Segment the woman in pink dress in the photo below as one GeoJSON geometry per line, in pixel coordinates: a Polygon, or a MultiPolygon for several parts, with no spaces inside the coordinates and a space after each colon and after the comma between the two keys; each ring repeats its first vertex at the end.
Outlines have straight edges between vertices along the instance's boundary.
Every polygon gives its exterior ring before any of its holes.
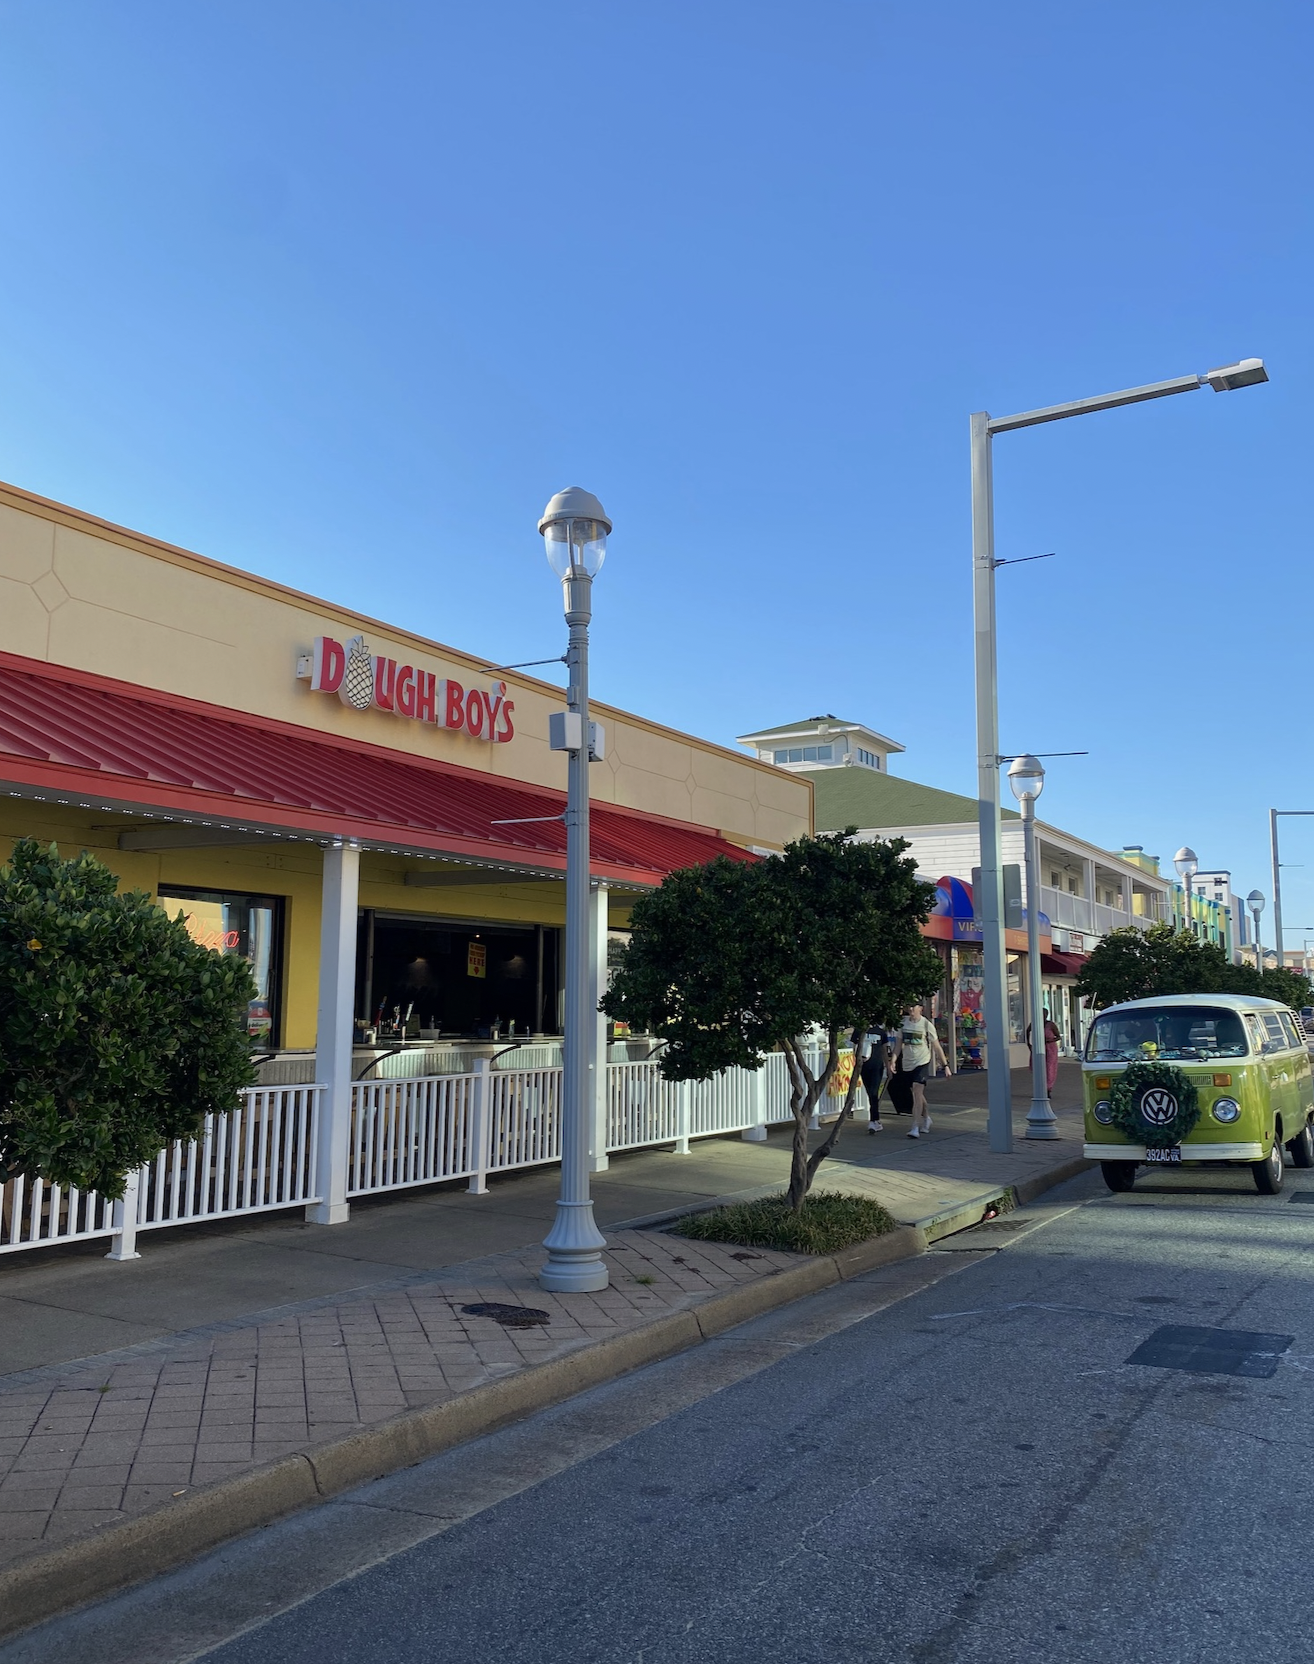
{"type": "MultiPolygon", "coordinates": [[[[1059,1056],[1060,1031],[1057,1026],[1051,1019],[1049,1013],[1045,1010],[1043,1028],[1045,1052],[1047,1095],[1051,1095],[1056,1078],[1059,1056]]],[[[1032,1036],[1030,1027],[1027,1029],[1027,1043],[1030,1050],[1032,1036]]]]}

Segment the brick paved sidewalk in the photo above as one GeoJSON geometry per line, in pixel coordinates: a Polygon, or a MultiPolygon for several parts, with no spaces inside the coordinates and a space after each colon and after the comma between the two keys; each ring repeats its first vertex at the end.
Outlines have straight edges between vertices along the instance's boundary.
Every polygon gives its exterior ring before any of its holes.
{"type": "Polygon", "coordinates": [[[613,1232],[607,1251],[613,1286],[597,1294],[554,1296],[537,1287],[542,1248],[500,1254],[376,1287],[362,1294],[310,1301],[65,1365],[54,1365],[4,1378],[0,1390],[0,1568],[96,1527],[154,1511],[202,1487],[422,1407],[439,1404],[488,1381],[558,1357],[801,1263],[800,1256],[745,1250],[633,1230],[613,1232]],[[467,1315],[462,1306],[485,1302],[534,1307],[549,1314],[546,1326],[508,1329],[489,1317],[467,1315]]]}

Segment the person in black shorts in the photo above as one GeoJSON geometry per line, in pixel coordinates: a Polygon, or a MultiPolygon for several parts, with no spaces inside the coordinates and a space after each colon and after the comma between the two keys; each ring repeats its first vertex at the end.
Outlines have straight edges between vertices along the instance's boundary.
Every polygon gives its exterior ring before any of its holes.
{"type": "Polygon", "coordinates": [[[911,1086],[913,1101],[913,1126],[907,1136],[915,1139],[931,1130],[931,1119],[926,1106],[925,1085],[933,1065],[948,1069],[948,1063],[932,1022],[924,1016],[921,1003],[905,1006],[902,1022],[896,1038],[890,1062],[891,1070],[898,1069],[911,1086]]]}

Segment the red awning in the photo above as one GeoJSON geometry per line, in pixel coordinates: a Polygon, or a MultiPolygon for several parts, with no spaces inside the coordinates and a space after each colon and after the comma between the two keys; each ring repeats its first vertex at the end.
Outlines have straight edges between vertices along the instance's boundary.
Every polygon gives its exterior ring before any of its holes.
{"type": "MultiPolygon", "coordinates": [[[[565,827],[554,819],[509,826],[496,823],[562,813],[564,792],[501,781],[477,771],[149,690],[0,652],[0,789],[27,796],[289,834],[358,838],[363,844],[433,854],[480,858],[556,873],[565,870],[565,827]]],[[[591,813],[592,868],[597,877],[653,885],[670,871],[725,855],[752,861],[753,855],[709,830],[594,802],[591,813]]]]}
{"type": "Polygon", "coordinates": [[[1082,954],[1051,952],[1041,954],[1042,973],[1054,976],[1079,976],[1089,956],[1082,954]]]}

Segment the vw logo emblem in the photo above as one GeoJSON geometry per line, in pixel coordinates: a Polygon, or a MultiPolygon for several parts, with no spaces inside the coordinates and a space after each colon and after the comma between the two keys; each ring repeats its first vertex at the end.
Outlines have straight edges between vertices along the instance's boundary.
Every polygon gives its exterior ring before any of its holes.
{"type": "Polygon", "coordinates": [[[1143,1119],[1152,1126],[1163,1126],[1170,1124],[1177,1117],[1178,1105],[1175,1096],[1164,1088],[1151,1088],[1143,1094],[1140,1104],[1140,1112],[1143,1119]]]}

